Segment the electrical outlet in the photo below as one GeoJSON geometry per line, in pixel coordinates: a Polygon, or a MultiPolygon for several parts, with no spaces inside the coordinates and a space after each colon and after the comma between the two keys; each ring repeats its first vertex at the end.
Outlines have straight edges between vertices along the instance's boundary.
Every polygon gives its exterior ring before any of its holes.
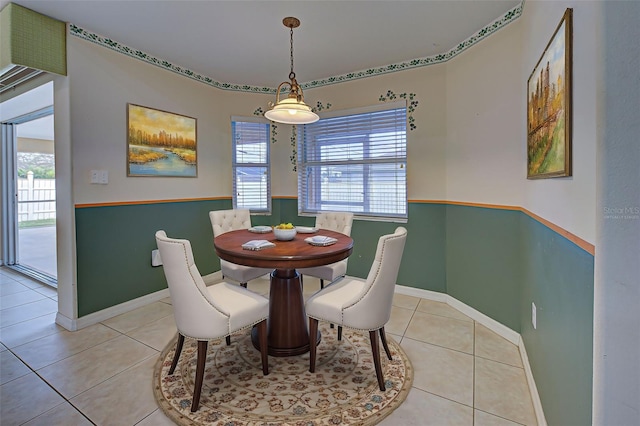
{"type": "Polygon", "coordinates": [[[532,302],[532,312],[531,319],[534,330],[535,329],[537,328],[537,310],[536,306],[534,302],[532,302]]]}
{"type": "Polygon", "coordinates": [[[152,249],[151,258],[151,265],[155,267],[163,265],[160,255],[159,250],[157,249],[153,250],[152,249]]]}

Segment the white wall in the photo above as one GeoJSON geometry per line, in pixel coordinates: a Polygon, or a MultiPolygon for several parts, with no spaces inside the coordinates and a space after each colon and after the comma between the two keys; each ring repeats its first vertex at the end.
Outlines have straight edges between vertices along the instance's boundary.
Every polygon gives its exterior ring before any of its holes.
{"type": "MultiPolygon", "coordinates": [[[[230,197],[232,189],[231,168],[231,116],[255,117],[253,112],[260,107],[264,110],[275,95],[243,93],[220,90],[112,51],[71,35],[68,39],[68,55],[69,77],[72,83],[71,99],[74,200],[75,204],[224,197],[230,197]],[[126,177],[127,102],[197,118],[198,178],[126,177]],[[90,171],[96,169],[109,171],[109,185],[90,184],[90,171]]],[[[273,196],[297,196],[297,176],[289,162],[291,126],[278,124],[278,142],[271,145],[273,196]]]]}
{"type": "Polygon", "coordinates": [[[216,89],[75,37],[69,36],[68,41],[68,61],[71,103],[71,134],[73,162],[73,204],[224,197],[231,197],[231,115],[251,116],[258,106],[265,108],[270,98],[266,95],[231,92],[216,89]],[[127,177],[126,149],[127,123],[127,102],[197,118],[198,177],[192,178],[127,177]],[[90,171],[96,169],[109,171],[109,185],[90,184],[90,171]]]}
{"type": "Polygon", "coordinates": [[[522,206],[522,190],[526,177],[526,152],[524,143],[525,84],[521,78],[521,26],[517,20],[450,61],[446,64],[446,123],[447,127],[446,154],[447,171],[446,178],[446,199],[452,201],[517,206],[522,206]]]}

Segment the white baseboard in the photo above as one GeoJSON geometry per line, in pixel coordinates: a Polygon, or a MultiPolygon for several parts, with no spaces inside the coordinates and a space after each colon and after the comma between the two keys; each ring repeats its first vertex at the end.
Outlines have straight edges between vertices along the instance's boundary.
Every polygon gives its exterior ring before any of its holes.
{"type": "Polygon", "coordinates": [[[524,343],[521,337],[520,338],[518,346],[524,368],[527,381],[531,395],[534,409],[538,424],[541,426],[547,426],[547,424],[542,405],[528,359],[528,357],[524,343]]]}
{"type": "Polygon", "coordinates": [[[517,346],[520,340],[520,335],[509,328],[447,294],[428,290],[396,285],[395,292],[402,294],[445,303],[488,328],[517,346]]]}
{"type": "Polygon", "coordinates": [[[446,302],[447,295],[443,293],[427,290],[404,286],[398,285],[396,284],[395,288],[395,292],[400,294],[417,297],[424,298],[430,300],[447,303],[446,302]]]}
{"type": "Polygon", "coordinates": [[[396,293],[422,298],[434,301],[443,302],[476,321],[512,343],[518,347],[532,399],[534,410],[538,421],[538,425],[543,426],[547,425],[538,391],[533,376],[524,344],[521,335],[513,330],[447,294],[443,293],[403,286],[396,285],[395,290],[396,293]]]}
{"type": "Polygon", "coordinates": [[[169,296],[169,289],[164,289],[105,309],[104,309],[76,319],[71,319],[58,312],[56,316],[56,323],[69,330],[74,331],[93,325],[111,318],[138,308],[163,299],[169,296]]]}
{"type": "Polygon", "coordinates": [[[75,331],[77,330],[75,321],[65,316],[59,312],[57,312],[55,320],[56,324],[57,324],[70,331],[75,331]]]}
{"type": "Polygon", "coordinates": [[[493,319],[447,294],[447,304],[452,307],[488,328],[500,336],[517,346],[520,340],[520,335],[516,332],[499,322],[493,319]]]}

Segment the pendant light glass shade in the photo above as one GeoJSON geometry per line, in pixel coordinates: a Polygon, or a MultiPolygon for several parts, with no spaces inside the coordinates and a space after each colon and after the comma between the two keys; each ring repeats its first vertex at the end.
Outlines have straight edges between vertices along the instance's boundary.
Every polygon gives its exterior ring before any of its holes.
{"type": "Polygon", "coordinates": [[[307,124],[315,122],[319,119],[319,116],[312,111],[311,108],[302,101],[298,101],[297,97],[287,97],[286,99],[280,100],[268,111],[263,115],[268,119],[272,121],[287,124],[307,124]]]}
{"type": "Polygon", "coordinates": [[[307,124],[315,122],[319,120],[319,116],[313,112],[309,106],[305,104],[302,88],[298,85],[293,68],[293,29],[299,26],[300,22],[297,18],[291,17],[283,18],[283,24],[290,29],[291,57],[291,71],[289,75],[290,82],[282,82],[278,87],[276,95],[276,103],[269,103],[270,109],[264,114],[265,118],[275,122],[287,124],[307,124]],[[290,88],[290,92],[286,98],[281,100],[280,95],[283,85],[288,85],[290,88]]]}

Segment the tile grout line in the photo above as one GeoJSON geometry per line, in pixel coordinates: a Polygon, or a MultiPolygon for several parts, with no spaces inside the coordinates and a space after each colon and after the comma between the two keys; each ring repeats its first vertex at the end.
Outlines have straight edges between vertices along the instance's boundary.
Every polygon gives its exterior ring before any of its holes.
{"type": "MultiPolygon", "coordinates": [[[[23,424],[31,421],[43,415],[47,412],[61,405],[65,402],[71,406],[79,413],[85,418],[93,425],[97,425],[90,419],[77,407],[50,383],[28,364],[14,352],[8,346],[6,350],[7,350],[23,364],[37,377],[52,390],[62,398],[64,402],[55,406],[48,410],[39,414],[34,417],[27,420],[23,424]]],[[[28,373],[3,384],[2,386],[6,385],[6,384],[25,376],[30,373],[28,373]]]]}
{"type": "MultiPolygon", "coordinates": [[[[53,299],[52,299],[47,296],[35,291],[36,290],[32,290],[32,293],[33,292],[41,296],[42,296],[42,298],[34,300],[29,301],[15,305],[7,307],[0,307],[0,312],[7,309],[10,309],[23,306],[32,303],[38,302],[47,299],[51,299],[53,302],[53,299]]],[[[3,296],[0,296],[0,300],[1,299],[5,297],[11,295],[7,295],[3,296]]],[[[17,294],[19,293],[15,293],[13,294],[17,294]]]]}
{"type": "MultiPolygon", "coordinates": [[[[88,350],[95,348],[95,347],[120,337],[121,336],[115,336],[115,337],[108,339],[87,347],[77,352],[69,354],[60,359],[54,361],[48,364],[41,366],[38,370],[49,367],[57,363],[65,360],[73,356],[78,355],[88,350]]],[[[13,348],[17,348],[25,345],[30,344],[55,334],[57,333],[53,333],[45,336],[40,337],[31,341],[23,343],[19,345],[14,346],[13,348]]],[[[23,359],[18,355],[15,352],[11,351],[18,359],[31,369],[33,368],[23,359]]],[[[114,330],[121,335],[123,335],[120,331],[114,330]]],[[[3,343],[4,346],[9,350],[11,349],[3,343]]],[[[71,333],[76,333],[74,332],[68,332],[71,333]]],[[[37,370],[32,370],[36,372],[37,370]]]]}
{"type": "Polygon", "coordinates": [[[474,319],[473,324],[472,349],[473,355],[472,378],[472,390],[471,388],[472,396],[472,426],[474,426],[476,419],[475,420],[476,408],[475,406],[476,402],[476,394],[475,390],[476,378],[476,359],[477,361],[476,352],[476,322],[474,319]]]}
{"type": "MultiPolygon", "coordinates": [[[[471,408],[472,412],[472,425],[475,425],[475,394],[474,390],[475,384],[475,321],[472,321],[474,329],[473,338],[473,353],[471,354],[455,349],[435,344],[430,342],[426,342],[402,335],[402,340],[407,339],[417,342],[437,347],[454,351],[466,355],[471,355],[473,358],[473,369],[472,392],[473,396],[472,401],[472,405],[470,406],[464,403],[450,398],[413,385],[411,387],[421,391],[452,402],[464,406],[471,408]]],[[[409,320],[409,324],[413,318],[413,317],[416,312],[425,313],[429,313],[418,310],[419,302],[409,320]]],[[[455,318],[449,317],[442,315],[432,314],[449,319],[457,319],[455,318]]],[[[427,300],[421,298],[419,300],[427,300]]],[[[458,321],[469,322],[463,320],[458,321]]]]}
{"type": "Polygon", "coordinates": [[[437,397],[443,399],[447,400],[459,405],[470,408],[470,409],[474,410],[474,407],[459,401],[450,398],[442,395],[440,395],[431,391],[414,386],[411,387],[414,388],[420,391],[437,397]]]}
{"type": "MultiPolygon", "coordinates": [[[[50,312],[42,315],[40,315],[33,317],[4,326],[0,327],[0,330],[4,328],[12,327],[13,326],[39,318],[49,315],[57,313],[55,312],[50,312]]],[[[10,309],[12,308],[7,308],[10,309]]]]}
{"type": "Polygon", "coordinates": [[[465,355],[470,356],[475,359],[475,355],[472,353],[465,352],[461,350],[452,348],[434,343],[430,342],[426,342],[415,338],[403,336],[403,340],[405,338],[409,340],[423,344],[429,345],[435,347],[452,351],[465,355]]]}
{"type": "MultiPolygon", "coordinates": [[[[78,397],[84,393],[96,388],[97,387],[102,385],[120,374],[130,370],[135,367],[151,358],[158,356],[160,352],[152,348],[152,349],[158,353],[150,355],[147,357],[142,359],[136,363],[120,371],[89,388],[84,390],[68,399],[63,395],[51,384],[47,380],[41,376],[35,370],[34,372],[37,376],[55,391],[67,402],[72,406],[86,418],[91,424],[96,425],[97,424],[87,417],[87,415],[77,407],[74,404],[71,400],[78,397]]],[[[99,345],[95,345],[90,348],[84,349],[87,350],[99,345]]],[[[110,339],[106,341],[99,344],[105,343],[113,339],[110,339]]],[[[114,339],[119,337],[121,336],[116,336],[114,339]]],[[[83,351],[77,353],[85,352],[83,351]]],[[[64,358],[66,359],[70,357],[64,358]]]]}
{"type": "MultiPolygon", "coordinates": [[[[498,417],[499,418],[518,425],[525,426],[527,425],[522,423],[521,423],[515,420],[507,418],[503,416],[493,413],[489,412],[485,410],[477,409],[473,409],[484,413],[494,417],[498,417]]],[[[474,417],[474,422],[475,420],[475,415],[474,417]]]]}
{"type": "Polygon", "coordinates": [[[523,370],[524,370],[524,367],[511,364],[508,363],[503,361],[493,359],[482,356],[476,355],[473,356],[476,358],[482,359],[486,361],[493,362],[509,367],[517,368],[523,370]]]}

